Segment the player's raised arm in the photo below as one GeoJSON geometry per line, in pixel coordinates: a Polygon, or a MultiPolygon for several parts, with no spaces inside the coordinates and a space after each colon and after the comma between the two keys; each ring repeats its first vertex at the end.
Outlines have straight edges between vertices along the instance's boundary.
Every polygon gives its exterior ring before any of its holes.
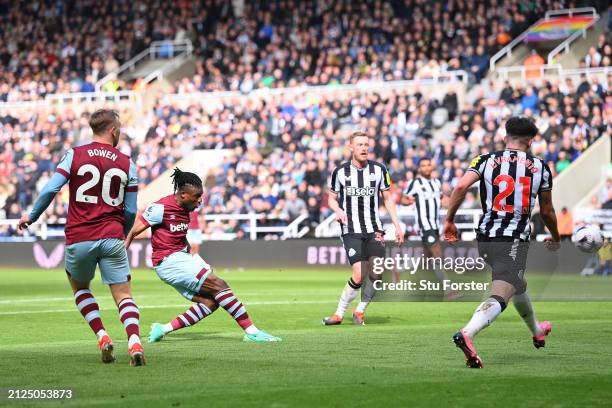
{"type": "Polygon", "coordinates": [[[139,235],[143,232],[148,228],[158,224],[162,223],[163,219],[164,209],[164,205],[155,203],[150,205],[144,212],[137,217],[135,222],[129,233],[127,234],[125,242],[125,248],[128,249],[135,237],[139,235]]]}
{"type": "Polygon", "coordinates": [[[466,172],[453,190],[450,199],[448,211],[446,216],[443,234],[444,240],[451,242],[458,241],[458,232],[454,222],[454,218],[458,209],[463,202],[469,188],[480,179],[479,173],[475,171],[466,171],[466,172]]]}
{"type": "Polygon", "coordinates": [[[62,158],[57,167],[56,172],[49,181],[45,184],[32,209],[29,214],[24,214],[19,221],[19,229],[25,229],[31,224],[37,221],[41,214],[46,210],[53,200],[55,196],[67,182],[69,177],[73,156],[73,150],[69,149],[62,158]]]}

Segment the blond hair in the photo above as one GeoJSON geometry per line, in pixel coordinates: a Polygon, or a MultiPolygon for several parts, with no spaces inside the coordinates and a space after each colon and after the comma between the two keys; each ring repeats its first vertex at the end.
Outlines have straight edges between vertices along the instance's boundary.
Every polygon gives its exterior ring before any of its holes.
{"type": "Polygon", "coordinates": [[[355,138],[360,137],[367,137],[369,140],[369,136],[365,132],[361,131],[356,131],[351,134],[349,138],[349,143],[352,143],[355,138]]]}

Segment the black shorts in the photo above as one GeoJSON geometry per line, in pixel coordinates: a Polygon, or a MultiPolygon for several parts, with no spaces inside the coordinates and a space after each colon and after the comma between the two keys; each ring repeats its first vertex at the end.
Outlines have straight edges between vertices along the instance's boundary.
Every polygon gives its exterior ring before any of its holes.
{"type": "Polygon", "coordinates": [[[513,285],[516,290],[516,294],[520,294],[526,291],[527,284],[524,278],[524,274],[526,266],[529,242],[509,237],[505,237],[491,238],[479,235],[477,237],[479,253],[492,268],[492,280],[499,280],[507,282],[513,285]]]}
{"type": "Polygon", "coordinates": [[[426,230],[421,233],[422,241],[423,244],[429,246],[433,245],[438,242],[439,242],[439,234],[438,230],[426,230]]]}
{"type": "Polygon", "coordinates": [[[384,257],[386,253],[384,242],[375,240],[375,233],[366,233],[362,234],[358,233],[350,233],[342,236],[341,238],[350,263],[352,265],[358,262],[364,261],[368,261],[370,257],[384,257]]]}

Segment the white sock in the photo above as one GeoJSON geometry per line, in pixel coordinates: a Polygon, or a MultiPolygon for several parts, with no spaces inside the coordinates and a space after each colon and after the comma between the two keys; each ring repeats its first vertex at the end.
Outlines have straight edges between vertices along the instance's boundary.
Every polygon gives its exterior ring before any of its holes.
{"type": "Polygon", "coordinates": [[[468,324],[462,329],[471,337],[473,337],[486,327],[488,327],[498,316],[502,311],[501,305],[495,298],[489,298],[479,305],[468,324]]]}
{"type": "Polygon", "coordinates": [[[167,323],[162,325],[162,327],[164,334],[166,334],[172,332],[173,330],[172,324],[169,322],[167,323]]]}
{"type": "Polygon", "coordinates": [[[370,302],[366,302],[360,301],[355,311],[360,313],[364,313],[370,302]]]}
{"type": "MultiPolygon", "coordinates": [[[[344,288],[341,295],[335,315],[343,317],[349,304],[356,298],[359,293],[359,288],[353,288],[348,282],[344,288]]],[[[353,280],[348,280],[351,281],[353,280]]]]}
{"type": "Polygon", "coordinates": [[[129,339],[128,342],[128,347],[130,348],[135,344],[140,343],[140,338],[136,334],[132,334],[129,339]]]}
{"type": "Polygon", "coordinates": [[[255,325],[249,325],[245,330],[246,333],[251,335],[255,334],[260,331],[259,330],[255,325]]]}
{"type": "Polygon", "coordinates": [[[512,299],[514,304],[515,308],[531,332],[533,336],[540,336],[542,333],[538,323],[537,323],[531,301],[527,293],[525,293],[518,295],[514,295],[512,299]]]}
{"type": "Polygon", "coordinates": [[[104,335],[107,335],[107,332],[103,329],[99,330],[96,334],[96,335],[99,341],[104,335]]]}

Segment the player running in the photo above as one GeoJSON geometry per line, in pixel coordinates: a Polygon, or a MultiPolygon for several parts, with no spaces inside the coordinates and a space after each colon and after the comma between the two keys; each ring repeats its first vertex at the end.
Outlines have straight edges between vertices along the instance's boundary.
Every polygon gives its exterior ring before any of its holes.
{"type": "Polygon", "coordinates": [[[101,320],[98,303],[89,288],[95,273],[96,265],[100,267],[102,282],[108,285],[119,311],[119,315],[128,336],[128,350],[131,365],[138,366],[146,364],[139,335],[139,309],[132,298],[128,260],[123,241],[134,222],[136,211],[138,179],[135,166],[128,156],[116,149],[120,136],[121,123],[117,111],[102,109],[91,114],[89,122],[93,132],[93,142],[69,149],[58,164],[55,174],[44,187],[31,212],[22,216],[19,226],[25,228],[37,220],[50,204],[65,183],[69,182],[69,202],[67,222],[65,227],[66,245],[65,269],[73,291],[77,307],[97,337],[103,363],[115,362],[114,345],[101,320]]]}
{"type": "MultiPolygon", "coordinates": [[[[335,314],[330,317],[325,317],[322,321],[324,325],[340,325],[348,305],[356,298],[362,285],[362,268],[369,268],[369,262],[372,257],[385,257],[384,232],[379,214],[379,198],[381,191],[384,204],[395,227],[396,242],[401,245],[405,239],[396,214],[396,205],[390,192],[391,180],[386,167],[380,163],[368,160],[369,138],[364,132],[355,132],[350,136],[349,147],[352,153],[351,161],[342,164],[333,171],[329,185],[329,208],[334,211],[336,218],[342,225],[342,241],[352,268],[352,275],[342,292],[335,314]]],[[[361,301],[353,312],[353,323],[359,325],[364,325],[364,312],[376,293],[371,280],[375,278],[369,274],[370,278],[366,283],[361,301]]]]}
{"type": "Polygon", "coordinates": [[[480,331],[491,324],[503,311],[511,297],[518,312],[532,333],[534,347],[540,348],[545,346],[545,338],[553,328],[549,321],[537,322],[531,302],[526,290],[527,285],[524,277],[530,232],[529,222],[536,197],[538,197],[542,217],[552,236],[546,239],[547,249],[558,250],[560,241],[552,198],[552,176],[550,170],[542,160],[529,154],[532,140],[539,130],[529,118],[513,117],[506,122],[506,145],[504,150],[478,156],[471,162],[467,171],[452,193],[444,228],[444,239],[451,242],[458,240],[458,232],[454,222],[455,213],[464,199],[468,189],[475,181],[480,181],[481,202],[483,211],[477,230],[477,239],[480,254],[492,268],[492,290],[489,298],[479,305],[468,324],[453,336],[453,341],[465,354],[467,367],[482,368],[483,364],[474,347],[472,340],[480,331]]]}
{"type": "Polygon", "coordinates": [[[281,341],[282,339],[258,329],[251,321],[245,307],[234,295],[227,283],[212,273],[212,268],[198,255],[191,255],[189,245],[186,238],[190,220],[190,213],[200,206],[203,192],[202,181],[196,174],[182,171],[176,168],[173,174],[174,193],[165,197],[150,205],[137,219],[125,242],[127,249],[134,238],[150,227],[152,231],[152,261],[156,272],[161,280],[173,287],[183,296],[196,304],[167,324],[153,323],[151,330],[149,340],[155,342],[161,341],[166,334],[195,324],[214,312],[219,306],[226,310],[245,332],[244,341],[261,342],[281,341]]]}
{"type": "MultiPolygon", "coordinates": [[[[431,158],[423,158],[419,161],[418,176],[412,180],[404,192],[401,203],[409,205],[416,204],[416,217],[423,245],[423,251],[425,258],[431,258],[442,259],[442,249],[439,239],[439,216],[441,203],[442,189],[440,181],[431,177],[435,166],[431,158]]],[[[435,268],[434,271],[438,280],[441,282],[447,279],[445,271],[439,268],[435,268]]],[[[456,291],[451,291],[444,296],[448,299],[454,299],[462,296],[456,291]]]]}

